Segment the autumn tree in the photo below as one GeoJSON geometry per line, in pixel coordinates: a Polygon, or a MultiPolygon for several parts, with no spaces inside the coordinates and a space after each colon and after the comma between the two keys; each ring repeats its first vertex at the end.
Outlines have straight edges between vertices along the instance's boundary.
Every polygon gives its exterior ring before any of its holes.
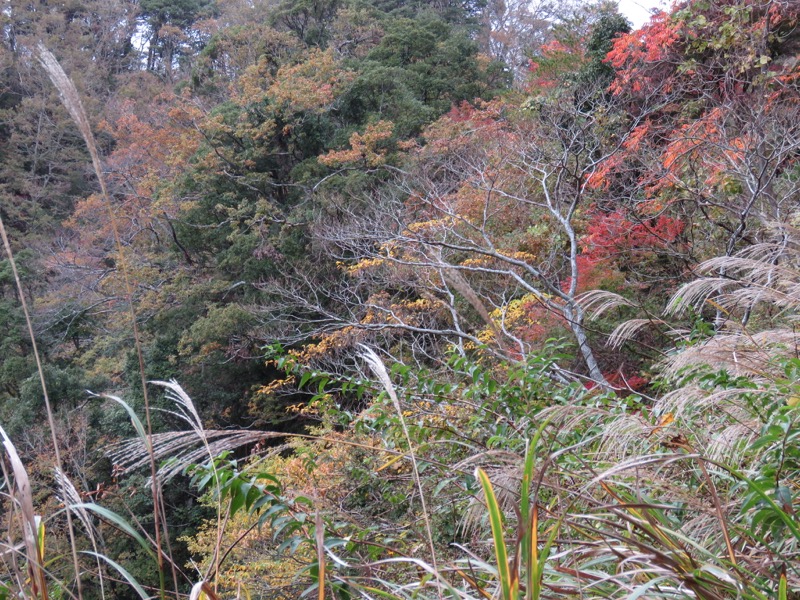
{"type": "MultiPolygon", "coordinates": [[[[351,278],[351,289],[339,293],[334,302],[350,307],[350,317],[336,324],[350,331],[394,331],[429,339],[444,336],[462,349],[488,344],[501,357],[525,357],[538,341],[522,330],[538,317],[553,329],[560,322],[572,334],[590,379],[605,385],[604,374],[589,340],[577,295],[585,290],[594,265],[583,253],[580,242],[584,216],[594,197],[589,181],[605,159],[619,151],[636,123],[619,123],[611,136],[600,110],[585,112],[569,91],[533,98],[522,109],[496,102],[478,111],[467,106],[452,111],[425,132],[427,143],[403,169],[397,193],[374,196],[354,211],[343,200],[330,209],[332,219],[320,230],[324,248],[338,256],[351,278]],[[520,309],[519,299],[525,300],[530,320],[511,315],[520,309]]],[[[365,166],[381,164],[380,138],[374,130],[372,138],[353,140],[354,155],[331,155],[324,160],[365,161],[365,166]]],[[[333,329],[335,309],[321,312],[320,322],[333,329]]],[[[351,336],[338,342],[345,345],[356,340],[351,336]]]]}
{"type": "Polygon", "coordinates": [[[493,59],[502,62],[514,75],[515,83],[521,86],[525,84],[528,72],[530,53],[550,40],[556,11],[552,3],[545,1],[533,3],[522,0],[489,0],[482,12],[478,40],[484,53],[493,59]]]}
{"type": "Polygon", "coordinates": [[[214,9],[214,0],[142,0],[140,4],[142,17],[145,21],[149,30],[149,37],[147,41],[147,51],[146,68],[151,71],[162,70],[170,83],[173,79],[173,72],[176,60],[183,54],[191,55],[194,47],[201,46],[201,33],[191,28],[202,16],[210,16],[214,9]]]}
{"type": "MultiPolygon", "coordinates": [[[[648,114],[621,153],[601,168],[602,177],[595,182],[609,189],[624,190],[625,204],[598,207],[607,217],[616,212],[651,231],[668,254],[676,259],[678,273],[704,259],[718,254],[730,256],[744,246],[757,243],[774,222],[786,222],[797,199],[795,156],[799,147],[797,69],[792,58],[797,41],[793,30],[799,16],[790,5],[757,5],[735,2],[716,2],[708,4],[690,3],[671,13],[656,15],[647,26],[617,39],[605,63],[616,70],[610,89],[632,115],[648,114]]],[[[719,325],[725,318],[718,311],[715,317],[719,325]]]]}
{"type": "MultiPolygon", "coordinates": [[[[82,394],[65,390],[72,385],[88,385],[84,366],[72,362],[71,348],[82,345],[88,338],[88,319],[68,318],[55,327],[44,297],[56,286],[57,275],[47,260],[62,249],[65,237],[62,221],[69,217],[79,199],[95,192],[88,154],[79,134],[52,85],[29,51],[39,40],[59,48],[60,60],[78,75],[75,82],[85,96],[87,109],[95,116],[137,62],[130,40],[135,28],[135,3],[124,0],[109,2],[51,3],[6,2],[0,18],[0,149],[4,157],[0,169],[0,210],[21,268],[26,300],[31,308],[40,351],[46,362],[46,377],[53,386],[55,407],[72,408],[71,402],[82,394]]],[[[22,326],[18,295],[3,255],[2,313],[8,326],[0,336],[4,356],[2,406],[4,424],[16,433],[40,421],[43,408],[28,332],[22,326]]],[[[72,299],[62,299],[61,305],[73,305],[72,299]]],[[[97,378],[92,387],[100,388],[97,378]]],[[[31,442],[32,449],[40,444],[31,442]]]]}

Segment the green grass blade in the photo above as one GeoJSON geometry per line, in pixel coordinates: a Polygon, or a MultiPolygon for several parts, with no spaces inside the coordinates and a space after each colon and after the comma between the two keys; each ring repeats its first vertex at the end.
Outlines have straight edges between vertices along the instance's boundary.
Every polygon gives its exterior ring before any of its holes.
{"type": "Polygon", "coordinates": [[[476,477],[480,482],[483,489],[490,520],[496,556],[498,573],[500,580],[503,600],[517,600],[519,583],[517,577],[512,574],[508,558],[508,553],[504,537],[503,517],[492,485],[487,475],[482,469],[478,468],[476,472],[476,477]]]}
{"type": "Polygon", "coordinates": [[[670,581],[670,578],[666,576],[660,576],[662,577],[657,577],[635,588],[632,593],[627,596],[624,600],[637,600],[646,594],[654,587],[666,581],[670,581]]]}
{"type": "Polygon", "coordinates": [[[71,505],[70,509],[84,509],[93,512],[136,540],[139,544],[151,557],[155,558],[155,554],[148,541],[121,516],[114,512],[108,509],[93,503],[83,503],[71,505]]]}
{"type": "Polygon", "coordinates": [[[784,569],[784,571],[781,574],[779,582],[778,593],[778,600],[788,600],[787,577],[784,569]]]}
{"type": "Polygon", "coordinates": [[[539,564],[538,549],[538,515],[535,502],[532,513],[530,503],[531,485],[533,480],[535,456],[543,431],[550,424],[550,419],[546,419],[539,427],[533,437],[527,444],[521,484],[520,499],[520,526],[524,528],[522,533],[521,544],[522,561],[526,568],[527,597],[533,600],[539,597],[539,564]]]}
{"type": "Polygon", "coordinates": [[[136,580],[125,568],[110,558],[102,554],[89,551],[84,551],[83,553],[103,560],[120,573],[136,592],[142,600],[149,600],[151,598],[136,580]]]}
{"type": "Polygon", "coordinates": [[[150,445],[150,438],[147,434],[143,423],[130,405],[120,398],[116,396],[108,394],[103,394],[102,397],[112,400],[122,406],[128,414],[135,429],[138,435],[142,440],[149,453],[151,453],[152,449],[150,445]]]}
{"type": "Polygon", "coordinates": [[[540,585],[540,557],[538,551],[538,529],[539,525],[538,520],[538,503],[534,502],[532,509],[531,517],[525,524],[530,527],[526,533],[526,539],[530,545],[529,551],[529,557],[527,563],[527,597],[531,600],[538,600],[541,592],[540,585]]]}

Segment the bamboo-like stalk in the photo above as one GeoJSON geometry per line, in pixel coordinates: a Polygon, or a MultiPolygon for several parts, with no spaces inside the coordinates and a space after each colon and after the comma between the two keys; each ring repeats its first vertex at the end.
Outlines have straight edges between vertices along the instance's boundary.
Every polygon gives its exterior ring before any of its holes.
{"type": "MultiPolygon", "coordinates": [[[[95,139],[86,113],[77,90],[52,53],[41,42],[36,45],[35,55],[61,96],[62,101],[79,130],[89,151],[94,169],[112,228],[119,258],[118,263],[123,277],[139,367],[145,412],[145,419],[148,437],[152,435],[151,415],[140,335],[133,298],[133,291],[123,246],[116,217],[112,207],[95,139]]],[[[158,483],[156,459],[151,455],[151,488],[153,500],[155,541],[157,548],[158,565],[161,582],[161,594],[163,599],[165,593],[163,581],[164,577],[164,560],[162,542],[161,496],[158,483]]],[[[174,561],[170,560],[176,596],[178,592],[177,574],[174,567],[174,561]]]]}

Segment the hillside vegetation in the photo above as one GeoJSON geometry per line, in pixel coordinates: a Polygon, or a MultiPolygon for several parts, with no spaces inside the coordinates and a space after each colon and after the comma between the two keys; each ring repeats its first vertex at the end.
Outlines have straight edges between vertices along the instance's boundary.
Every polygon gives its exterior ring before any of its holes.
{"type": "Polygon", "coordinates": [[[0,600],[134,599],[531,600],[546,598],[797,600],[800,596],[800,253],[800,4],[792,0],[687,0],[634,31],[612,1],[593,4],[512,0],[10,0],[0,14],[0,231],[4,248],[0,265],[0,600]]]}

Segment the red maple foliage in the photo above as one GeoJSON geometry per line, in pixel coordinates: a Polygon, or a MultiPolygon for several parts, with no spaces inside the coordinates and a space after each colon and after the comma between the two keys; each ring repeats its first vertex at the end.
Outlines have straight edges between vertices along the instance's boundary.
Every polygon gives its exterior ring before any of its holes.
{"type": "Polygon", "coordinates": [[[651,251],[664,248],[677,241],[684,230],[686,224],[679,219],[662,214],[649,218],[637,218],[624,210],[620,209],[606,214],[595,209],[591,223],[587,228],[587,235],[582,238],[583,250],[588,260],[594,261],[618,256],[651,251]]]}

